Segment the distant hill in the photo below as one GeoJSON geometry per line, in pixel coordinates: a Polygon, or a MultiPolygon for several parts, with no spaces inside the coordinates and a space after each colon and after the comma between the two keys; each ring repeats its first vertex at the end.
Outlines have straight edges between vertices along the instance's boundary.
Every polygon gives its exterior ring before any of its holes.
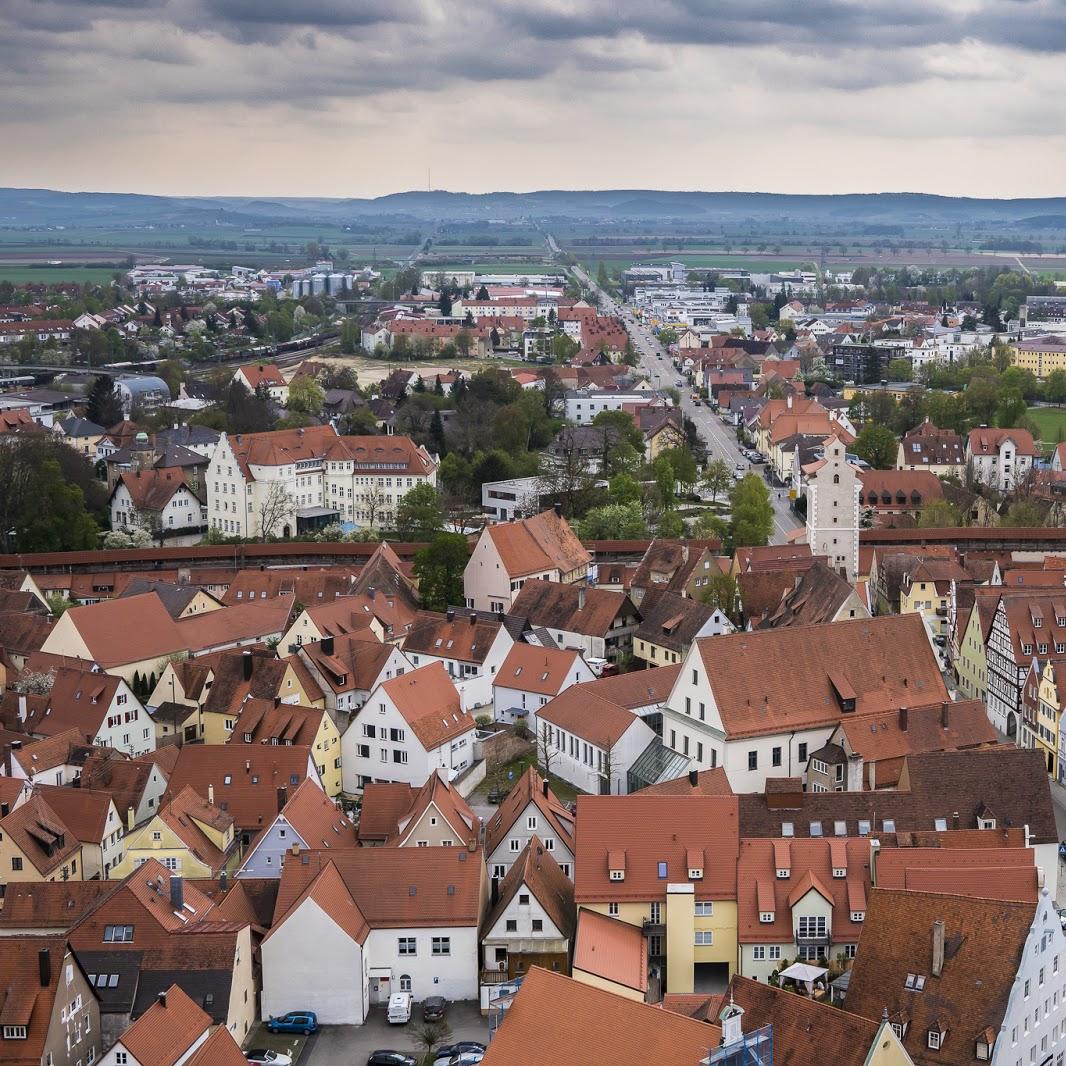
{"type": "Polygon", "coordinates": [[[850,222],[872,226],[970,222],[1041,225],[1057,229],[1066,213],[1066,198],[1008,200],[956,198],[917,193],[802,195],[719,191],[609,190],[547,190],[525,193],[500,192],[477,194],[432,191],[395,193],[373,199],[345,198],[166,197],[124,193],[70,193],[51,190],[0,188],[0,225],[135,225],[164,222],[202,225],[208,217],[237,226],[285,220],[335,223],[370,217],[398,220],[557,219],[676,219],[716,222],[740,219],[793,219],[797,221],[850,222]]]}

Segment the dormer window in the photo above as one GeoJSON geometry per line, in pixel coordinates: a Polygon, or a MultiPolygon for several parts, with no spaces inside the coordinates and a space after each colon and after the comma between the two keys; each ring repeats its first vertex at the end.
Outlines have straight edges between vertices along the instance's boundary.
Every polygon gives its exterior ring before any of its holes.
{"type": "Polygon", "coordinates": [[[1032,643],[1023,644],[1023,653],[1027,655],[1033,654],[1034,647],[1032,643]]]}
{"type": "Polygon", "coordinates": [[[690,880],[701,880],[703,877],[703,870],[700,868],[690,868],[688,872],[688,876],[690,880]]]}
{"type": "Polygon", "coordinates": [[[619,882],[624,880],[624,870],[611,870],[609,875],[611,881],[619,882]]]}
{"type": "Polygon", "coordinates": [[[778,868],[776,871],[776,875],[777,879],[788,879],[790,875],[790,869],[786,868],[778,868]]]}
{"type": "Polygon", "coordinates": [[[936,1029],[929,1029],[928,1034],[927,1043],[929,1048],[939,1050],[947,1034],[936,1029]]]}
{"type": "Polygon", "coordinates": [[[846,878],[847,872],[846,868],[834,867],[832,871],[832,875],[834,879],[842,879],[846,878]]]}
{"type": "Polygon", "coordinates": [[[996,818],[987,817],[979,819],[979,829],[996,829],[996,818]]]}
{"type": "Polygon", "coordinates": [[[907,1027],[905,1023],[898,1023],[894,1022],[890,1024],[892,1029],[898,1039],[902,1041],[905,1035],[907,1027]]]}
{"type": "Polygon", "coordinates": [[[759,919],[761,923],[770,924],[774,922],[775,915],[771,910],[766,912],[760,912],[759,919]]]}
{"type": "Polygon", "coordinates": [[[978,1036],[975,1045],[975,1058],[979,1061],[989,1061],[991,1058],[995,1040],[995,1032],[992,1028],[988,1028],[978,1036]]]}
{"type": "Polygon", "coordinates": [[[865,917],[865,911],[851,911],[851,921],[856,923],[863,922],[865,917]]]}

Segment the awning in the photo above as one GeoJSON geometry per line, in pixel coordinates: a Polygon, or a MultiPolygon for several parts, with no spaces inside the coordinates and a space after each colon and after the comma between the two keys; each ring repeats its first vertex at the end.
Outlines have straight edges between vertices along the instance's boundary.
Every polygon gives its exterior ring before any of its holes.
{"type": "Polygon", "coordinates": [[[391,968],[385,967],[370,967],[368,975],[371,978],[379,978],[391,979],[392,973],[391,968]]]}

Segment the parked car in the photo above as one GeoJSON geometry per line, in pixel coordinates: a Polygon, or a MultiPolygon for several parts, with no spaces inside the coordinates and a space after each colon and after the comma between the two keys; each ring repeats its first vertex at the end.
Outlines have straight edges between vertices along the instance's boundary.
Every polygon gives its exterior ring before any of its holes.
{"type": "Polygon", "coordinates": [[[423,1001],[422,1008],[423,1020],[427,1022],[435,1022],[443,1020],[447,1009],[448,1003],[444,997],[438,996],[432,996],[427,998],[423,1001]]]}
{"type": "Polygon", "coordinates": [[[475,1041],[460,1041],[449,1045],[444,1045],[437,1049],[435,1056],[438,1058],[447,1055],[453,1056],[466,1052],[477,1052],[484,1053],[487,1047],[483,1044],[475,1041]]]}
{"type": "Polygon", "coordinates": [[[447,1056],[442,1056],[439,1054],[433,1059],[433,1066],[478,1066],[482,1061],[484,1056],[484,1052],[462,1052],[457,1055],[447,1056]]]}
{"type": "Polygon", "coordinates": [[[317,1015],[313,1012],[307,1011],[301,1012],[297,1011],[278,1016],[272,1016],[268,1019],[267,1028],[272,1034],[282,1032],[309,1035],[318,1030],[317,1015]]]}
{"type": "Polygon", "coordinates": [[[269,1049],[254,1049],[244,1052],[246,1061],[250,1064],[269,1064],[269,1066],[292,1066],[293,1059],[287,1054],[269,1049]]]}
{"type": "Polygon", "coordinates": [[[414,1057],[403,1052],[391,1050],[376,1050],[368,1057],[367,1066],[417,1066],[417,1061],[414,1057]]]}
{"type": "Polygon", "coordinates": [[[733,472],[733,478],[738,481],[745,477],[748,469],[742,464],[737,463],[733,472]]]}
{"type": "Polygon", "coordinates": [[[410,1021],[412,1014],[413,995],[409,992],[397,992],[390,995],[387,1010],[387,1019],[390,1024],[405,1024],[410,1021]]]}

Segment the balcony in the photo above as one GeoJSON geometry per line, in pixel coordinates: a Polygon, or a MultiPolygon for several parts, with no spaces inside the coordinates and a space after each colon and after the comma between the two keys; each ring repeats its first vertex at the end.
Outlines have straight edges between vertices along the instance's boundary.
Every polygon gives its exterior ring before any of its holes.
{"type": "Polygon", "coordinates": [[[813,934],[801,934],[797,932],[795,936],[795,942],[798,947],[823,947],[828,948],[831,943],[831,934],[828,930],[824,932],[813,934]]]}
{"type": "Polygon", "coordinates": [[[644,918],[642,925],[642,933],[646,936],[660,936],[665,935],[666,927],[664,919],[660,919],[644,918]]]}

